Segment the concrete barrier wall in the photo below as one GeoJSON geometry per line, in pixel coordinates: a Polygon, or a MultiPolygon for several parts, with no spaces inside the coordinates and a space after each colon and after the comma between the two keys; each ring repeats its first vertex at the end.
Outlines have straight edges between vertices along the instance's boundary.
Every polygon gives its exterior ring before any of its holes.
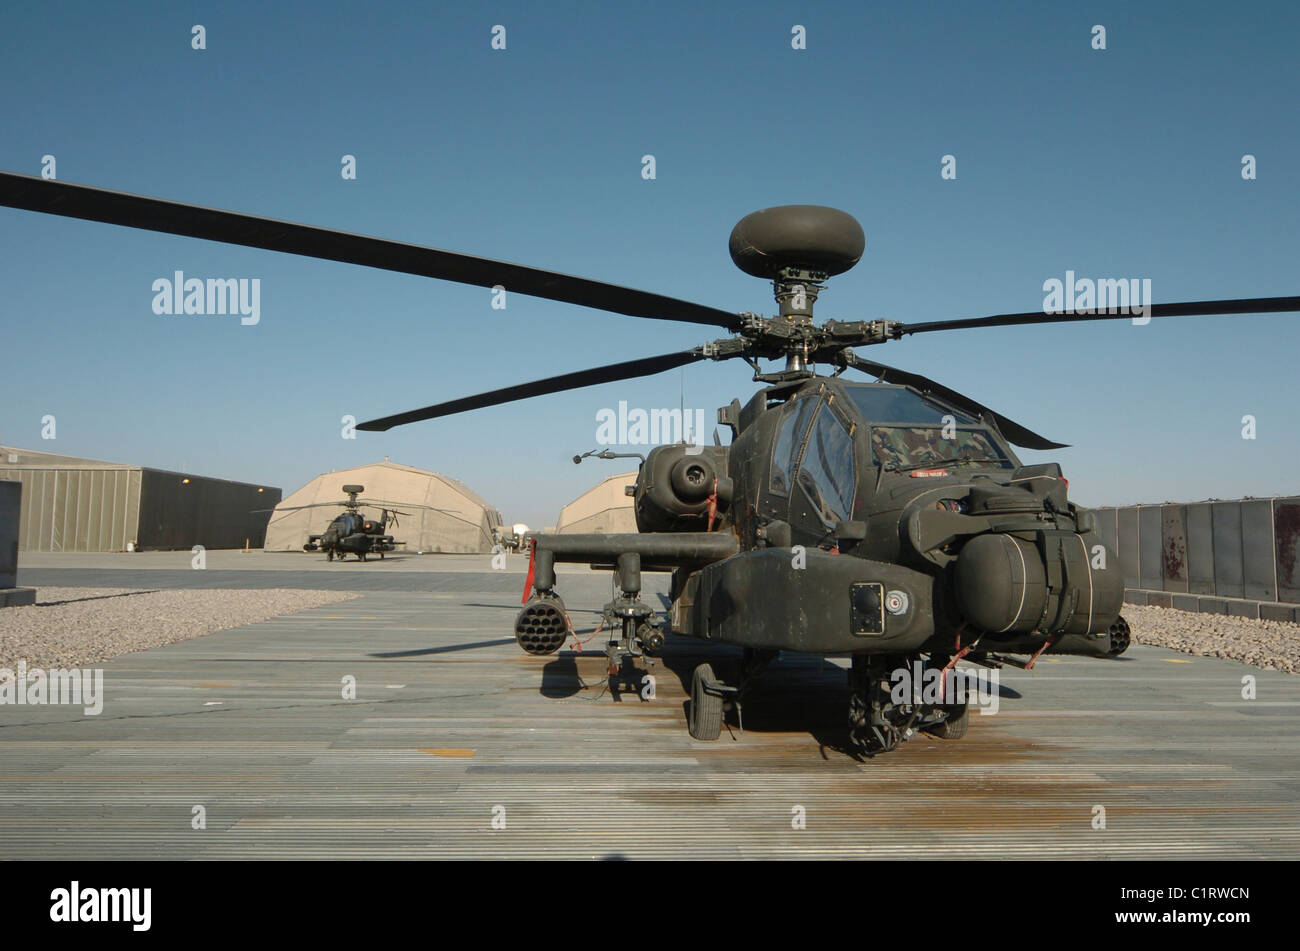
{"type": "Polygon", "coordinates": [[[13,481],[0,481],[0,590],[16,587],[19,525],[19,518],[21,510],[21,483],[13,481]]]}
{"type": "Polygon", "coordinates": [[[1108,507],[1096,509],[1102,539],[1118,554],[1129,601],[1184,609],[1284,620],[1300,620],[1300,496],[1262,499],[1108,507]]]}
{"type": "Polygon", "coordinates": [[[22,490],[22,484],[16,481],[0,480],[0,608],[33,605],[36,599],[36,590],[30,587],[18,588],[16,582],[22,490]]]}

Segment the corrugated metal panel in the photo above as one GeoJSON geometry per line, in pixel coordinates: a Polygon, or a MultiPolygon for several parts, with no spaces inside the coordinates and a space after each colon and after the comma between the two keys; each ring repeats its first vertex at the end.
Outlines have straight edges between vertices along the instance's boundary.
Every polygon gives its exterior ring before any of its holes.
{"type": "Polygon", "coordinates": [[[41,517],[42,505],[45,498],[44,483],[46,472],[33,472],[21,474],[24,484],[24,505],[26,528],[24,536],[20,541],[20,547],[26,550],[43,550],[42,534],[45,523],[41,517]]]}
{"type": "Polygon", "coordinates": [[[1277,600],[1300,603],[1300,497],[1274,500],[1274,530],[1276,550],[1277,578],[1277,600]]]}
{"type": "Polygon", "coordinates": [[[111,517],[113,508],[111,504],[111,490],[114,479],[114,473],[108,473],[99,481],[97,501],[96,537],[99,543],[107,547],[111,541],[111,517]]]}
{"type": "Polygon", "coordinates": [[[111,551],[123,549],[135,532],[134,512],[138,511],[138,498],[131,498],[128,493],[139,492],[138,471],[100,466],[94,468],[0,469],[0,476],[23,484],[23,505],[19,520],[19,546],[23,551],[111,551]]]}
{"type": "MultiPolygon", "coordinates": [[[[18,537],[20,549],[21,549],[26,535],[28,518],[27,507],[23,506],[20,512],[18,522],[18,537]]],[[[14,474],[7,470],[0,467],[0,479],[11,481],[24,482],[18,474],[14,474]]],[[[24,496],[28,495],[29,489],[24,483],[22,490],[24,496]]]]}
{"type": "Polygon", "coordinates": [[[1221,597],[1240,598],[1244,596],[1240,502],[1214,502],[1212,506],[1212,520],[1214,560],[1215,594],[1221,597]]]}
{"type": "MultiPolygon", "coordinates": [[[[104,537],[116,548],[125,548],[125,542],[121,527],[125,515],[124,509],[106,502],[103,507],[105,528],[104,537]]],[[[105,480],[104,491],[104,499],[110,499],[115,498],[117,492],[121,490],[121,484],[122,472],[115,471],[105,480]]]]}
{"type": "Polygon", "coordinates": [[[20,464],[0,468],[0,476],[23,483],[23,505],[19,520],[20,549],[35,551],[121,551],[129,543],[158,548],[189,548],[196,543],[215,548],[243,547],[246,540],[256,547],[261,547],[268,518],[252,510],[273,508],[282,495],[279,489],[193,476],[184,484],[182,475],[148,470],[153,496],[142,508],[146,479],[141,468],[89,461],[21,450],[20,464]],[[141,526],[142,510],[149,518],[148,524],[141,526]]]}
{"type": "Polygon", "coordinates": [[[1275,601],[1276,583],[1276,562],[1273,535],[1273,516],[1271,500],[1251,500],[1241,502],[1242,522],[1242,553],[1244,598],[1268,601],[1275,601]]]}
{"type": "Polygon", "coordinates": [[[1162,551],[1162,515],[1160,506],[1138,506],[1139,545],[1139,587],[1149,590],[1163,590],[1162,551]]]}
{"type": "Polygon", "coordinates": [[[51,551],[59,552],[64,550],[65,525],[67,517],[68,505],[67,496],[67,477],[65,472],[56,469],[53,473],[53,485],[52,494],[53,504],[51,526],[51,551]]]}
{"type": "Polygon", "coordinates": [[[79,536],[87,546],[95,546],[90,550],[101,550],[101,535],[99,529],[101,518],[100,498],[102,494],[105,480],[102,473],[88,473],[86,481],[85,492],[83,496],[84,510],[79,519],[79,536]]]}
{"type": "Polygon", "coordinates": [[[1138,511],[1135,506],[1126,506],[1116,509],[1116,516],[1119,544],[1117,551],[1122,569],[1125,586],[1130,589],[1140,588],[1138,567],[1140,563],[1139,548],[1138,511]]]}
{"type": "Polygon", "coordinates": [[[127,503],[125,514],[124,537],[138,546],[143,474],[141,469],[131,469],[124,472],[124,480],[126,484],[126,495],[127,503]]]}
{"type": "Polygon", "coordinates": [[[24,482],[23,530],[20,536],[20,550],[39,550],[39,537],[41,522],[39,517],[41,493],[39,482],[44,478],[44,473],[24,473],[13,474],[24,482]]]}
{"type": "Polygon", "coordinates": [[[1186,505],[1186,528],[1188,589],[1192,594],[1211,595],[1215,593],[1212,512],[1211,503],[1186,505]]]}
{"type": "Polygon", "coordinates": [[[73,532],[73,551],[91,550],[86,547],[90,544],[89,531],[89,521],[92,502],[89,493],[93,482],[89,473],[83,470],[76,473],[76,502],[73,532]]]}
{"type": "Polygon", "coordinates": [[[39,507],[35,510],[38,518],[35,536],[37,550],[50,551],[53,537],[53,516],[56,509],[54,493],[55,487],[55,472],[46,470],[40,474],[40,484],[39,507]]]}
{"type": "Polygon", "coordinates": [[[58,551],[71,550],[71,528],[73,523],[70,518],[70,509],[75,503],[75,492],[71,482],[72,476],[66,471],[56,471],[55,475],[56,509],[55,522],[58,551]]]}
{"type": "Polygon", "coordinates": [[[268,518],[266,513],[255,514],[254,510],[273,508],[280,500],[280,490],[252,485],[146,469],[141,474],[139,541],[141,547],[149,549],[184,550],[199,545],[214,549],[242,548],[247,540],[252,547],[262,547],[268,518]]]}
{"type": "Polygon", "coordinates": [[[53,497],[54,503],[52,521],[51,550],[56,552],[65,550],[64,543],[68,511],[68,481],[66,471],[55,470],[53,474],[53,497]]]}
{"type": "Polygon", "coordinates": [[[47,492],[49,500],[49,513],[48,520],[49,530],[46,550],[54,552],[62,551],[62,526],[60,521],[66,509],[60,496],[63,488],[59,470],[52,470],[47,481],[47,492]]]}
{"type": "Polygon", "coordinates": [[[1185,507],[1181,505],[1163,505],[1161,509],[1161,559],[1163,590],[1173,592],[1188,592],[1188,586],[1186,528],[1186,516],[1185,507]]]}

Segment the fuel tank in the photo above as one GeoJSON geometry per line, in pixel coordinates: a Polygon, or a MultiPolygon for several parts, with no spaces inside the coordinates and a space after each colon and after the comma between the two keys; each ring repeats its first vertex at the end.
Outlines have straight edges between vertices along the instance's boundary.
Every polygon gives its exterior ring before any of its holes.
{"type": "Polygon", "coordinates": [[[954,589],[957,602],[968,622],[992,635],[1038,632],[1053,634],[1085,634],[1107,630],[1121,611],[1124,581],[1113,556],[1093,537],[1058,531],[991,533],[975,536],[962,547],[954,568],[954,589]]]}

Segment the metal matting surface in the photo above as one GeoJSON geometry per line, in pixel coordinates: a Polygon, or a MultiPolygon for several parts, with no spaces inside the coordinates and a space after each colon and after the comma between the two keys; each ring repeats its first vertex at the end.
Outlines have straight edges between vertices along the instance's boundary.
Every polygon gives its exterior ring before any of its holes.
{"type": "MultiPolygon", "coordinates": [[[[997,715],[974,715],[965,740],[913,739],[892,754],[859,763],[842,751],[847,690],[840,662],[789,656],[772,666],[746,702],[744,737],[733,728],[712,744],[689,739],[683,714],[691,668],[705,658],[726,678],[738,652],[677,637],[656,671],[656,699],[598,697],[605,658],[592,652],[531,658],[518,650],[510,633],[523,581],[522,558],[494,577],[468,559],[438,560],[444,570],[401,570],[423,590],[369,591],[355,600],[122,657],[105,664],[106,706],[97,718],[70,707],[0,707],[0,858],[693,858],[718,857],[1295,858],[1300,855],[1300,677],[1138,645],[1116,661],[1044,656],[1033,672],[1003,670],[997,715]],[[1241,700],[1241,677],[1258,677],[1258,700],[1241,700]],[[357,699],[342,699],[346,676],[356,677],[357,699]],[[206,829],[192,829],[195,805],[205,808],[206,829]],[[1097,805],[1105,808],[1106,829],[1093,828],[1097,805]]],[[[558,585],[579,632],[591,631],[608,587],[607,574],[563,573],[558,585]]],[[[354,570],[321,564],[302,573],[342,581],[380,577],[370,564],[354,570]]],[[[263,570],[261,587],[280,586],[295,570],[263,570]]],[[[94,561],[61,571],[44,561],[38,572],[74,578],[94,561]]],[[[187,576],[220,577],[233,554],[187,576]]],[[[138,583],[178,572],[136,569],[138,583]]],[[[665,578],[647,576],[647,595],[659,594],[665,578]]]]}

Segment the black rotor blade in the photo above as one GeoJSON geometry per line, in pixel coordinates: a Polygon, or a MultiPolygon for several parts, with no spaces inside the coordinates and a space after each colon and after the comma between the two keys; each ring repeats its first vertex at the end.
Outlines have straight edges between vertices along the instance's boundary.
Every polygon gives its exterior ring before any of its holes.
{"type": "Polygon", "coordinates": [[[877,376],[889,383],[911,386],[921,392],[933,394],[956,408],[975,416],[990,419],[1006,439],[1013,444],[1027,449],[1044,450],[1068,448],[1068,444],[1059,443],[1049,440],[966,396],[921,375],[891,367],[863,358],[852,351],[845,351],[846,362],[851,366],[877,376]]]}
{"type": "MultiPolygon", "coordinates": [[[[384,500],[358,500],[358,505],[364,507],[379,508],[392,514],[410,517],[412,513],[397,510],[390,507],[394,503],[384,500]]],[[[400,504],[446,514],[458,514],[453,511],[419,503],[409,502],[401,502],[400,504]]]]}
{"type": "Polygon", "coordinates": [[[392,427],[542,395],[594,385],[651,375],[686,365],[706,358],[700,349],[692,350],[633,360],[566,374],[487,392],[361,423],[355,428],[365,431],[386,431],[392,427]]]}
{"type": "MultiPolygon", "coordinates": [[[[1160,304],[1150,306],[1150,317],[1169,317],[1254,314],[1300,312],[1300,297],[1294,296],[1160,304]]],[[[1102,313],[1049,314],[1041,312],[1026,313],[903,324],[898,333],[902,335],[934,331],[1077,321],[1129,319],[1136,315],[1129,313],[1102,313]]]]}
{"type": "Polygon", "coordinates": [[[216,209],[0,171],[0,204],[15,208],[324,259],[486,287],[502,286],[508,291],[632,316],[718,326],[734,331],[740,329],[741,317],[723,310],[639,290],[475,256],[216,209]]]}
{"type": "Polygon", "coordinates": [[[279,511],[281,512],[301,510],[315,507],[344,506],[348,503],[342,502],[321,502],[319,503],[311,503],[303,505],[290,507],[284,507],[278,506],[272,509],[256,510],[249,510],[254,513],[279,511]]]}

